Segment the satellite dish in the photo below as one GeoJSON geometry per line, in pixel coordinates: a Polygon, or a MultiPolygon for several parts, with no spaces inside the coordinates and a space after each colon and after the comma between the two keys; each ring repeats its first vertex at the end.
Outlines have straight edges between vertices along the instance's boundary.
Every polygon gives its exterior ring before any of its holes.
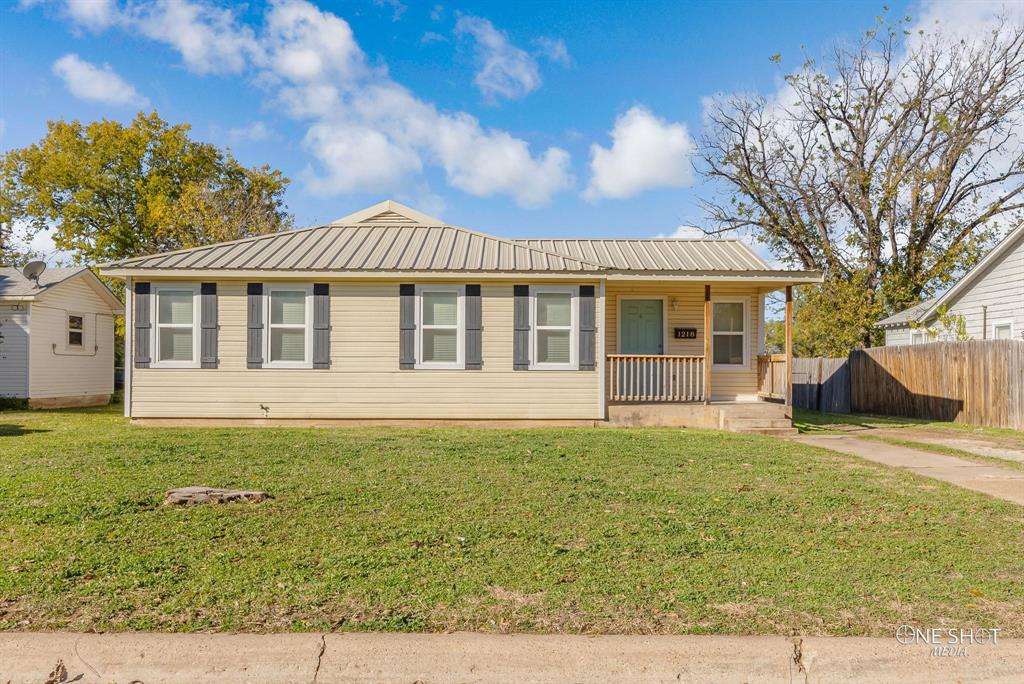
{"type": "Polygon", "coordinates": [[[35,281],[36,286],[39,287],[39,278],[46,268],[46,262],[39,260],[34,260],[29,262],[23,267],[22,272],[27,279],[35,281]]]}

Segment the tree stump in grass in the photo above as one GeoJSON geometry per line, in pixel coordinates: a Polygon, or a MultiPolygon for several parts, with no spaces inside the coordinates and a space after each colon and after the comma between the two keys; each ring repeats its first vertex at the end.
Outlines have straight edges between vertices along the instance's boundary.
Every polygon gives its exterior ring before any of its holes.
{"type": "Polygon", "coordinates": [[[270,494],[260,491],[233,490],[200,486],[191,486],[167,490],[164,505],[183,505],[187,506],[206,503],[254,502],[260,502],[274,498],[270,494]]]}

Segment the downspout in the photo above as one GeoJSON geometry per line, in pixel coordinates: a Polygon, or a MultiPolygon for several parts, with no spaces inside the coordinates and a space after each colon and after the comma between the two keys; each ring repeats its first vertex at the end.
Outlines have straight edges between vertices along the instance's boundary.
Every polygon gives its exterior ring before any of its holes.
{"type": "Polygon", "coordinates": [[[597,323],[597,333],[600,337],[600,344],[596,346],[600,354],[599,358],[594,361],[599,364],[599,409],[600,419],[605,422],[608,418],[607,409],[607,351],[606,346],[607,342],[606,321],[606,305],[605,292],[606,280],[601,278],[598,289],[599,293],[597,323]]]}
{"type": "Polygon", "coordinates": [[[988,327],[987,326],[987,313],[988,305],[982,305],[982,311],[983,315],[982,320],[982,340],[986,340],[988,327]]]}
{"type": "Polygon", "coordinates": [[[131,419],[132,384],[133,376],[132,371],[134,364],[132,352],[134,342],[133,310],[134,306],[133,295],[133,284],[131,276],[125,278],[125,327],[124,342],[125,346],[124,353],[124,416],[131,419]]]}

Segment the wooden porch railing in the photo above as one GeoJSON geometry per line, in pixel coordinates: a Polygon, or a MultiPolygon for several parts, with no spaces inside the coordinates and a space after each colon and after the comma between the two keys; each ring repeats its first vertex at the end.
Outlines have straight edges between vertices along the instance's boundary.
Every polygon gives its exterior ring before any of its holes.
{"type": "Polygon", "coordinates": [[[757,355],[758,397],[785,400],[787,395],[787,354],[771,354],[769,355],[757,355]]]}
{"type": "Polygon", "coordinates": [[[622,402],[682,402],[703,400],[704,356],[642,355],[627,355],[617,354],[606,357],[609,363],[608,386],[610,400],[622,402]]]}

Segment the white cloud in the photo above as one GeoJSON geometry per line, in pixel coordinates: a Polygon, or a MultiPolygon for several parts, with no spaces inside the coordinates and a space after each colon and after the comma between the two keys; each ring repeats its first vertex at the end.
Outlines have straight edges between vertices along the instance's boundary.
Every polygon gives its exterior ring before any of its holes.
{"type": "Polygon", "coordinates": [[[259,142],[267,140],[271,137],[271,131],[267,125],[261,121],[256,121],[246,126],[231,128],[227,131],[227,138],[233,142],[259,142]]]}
{"type": "Polygon", "coordinates": [[[685,225],[680,225],[672,233],[660,233],[654,236],[657,239],[705,239],[709,237],[700,227],[685,225]]]}
{"type": "Polygon", "coordinates": [[[186,0],[160,0],[148,5],[136,5],[121,13],[120,21],[127,30],[139,32],[147,38],[168,44],[179,52],[188,68],[196,73],[240,73],[246,65],[249,58],[259,58],[259,46],[251,29],[239,23],[231,10],[186,0]]]}
{"type": "Polygon", "coordinates": [[[570,66],[572,61],[565,43],[563,39],[554,39],[547,37],[540,37],[534,41],[539,53],[552,62],[566,67],[570,66]]]}
{"type": "Polygon", "coordinates": [[[117,11],[116,0],[65,0],[65,10],[72,21],[79,25],[92,30],[101,30],[107,28],[117,20],[117,11]]]}
{"type": "Polygon", "coordinates": [[[144,108],[149,106],[148,100],[139,94],[134,87],[125,81],[108,65],[99,66],[81,59],[77,54],[69,53],[54,62],[52,67],[53,73],[61,78],[70,92],[76,97],[85,100],[100,103],[144,108]]]}
{"type": "Polygon", "coordinates": [[[457,22],[455,28],[456,35],[470,36],[475,42],[475,48],[480,67],[474,78],[474,82],[485,97],[494,102],[497,98],[518,99],[537,89],[542,84],[537,62],[528,53],[512,44],[505,33],[495,28],[491,22],[486,19],[472,16],[461,16],[457,22]]]}
{"type": "MultiPolygon", "coordinates": [[[[268,92],[281,113],[309,124],[302,145],[312,159],[302,176],[312,192],[327,196],[347,192],[373,192],[430,197],[422,177],[428,166],[443,170],[448,185],[476,196],[507,195],[523,206],[539,206],[573,185],[568,152],[555,146],[533,154],[527,142],[503,130],[485,128],[476,117],[464,112],[444,112],[390,79],[385,67],[370,66],[347,21],[304,0],[274,0],[266,11],[262,25],[256,29],[243,25],[232,12],[205,4],[200,0],[162,0],[154,5],[119,10],[116,26],[167,44],[179,52],[187,68],[196,73],[244,73],[268,92]]],[[[256,124],[234,130],[236,140],[263,134],[256,124]]]]}
{"type": "Polygon", "coordinates": [[[421,36],[420,41],[421,44],[429,44],[437,42],[448,42],[448,38],[445,36],[436,32],[428,31],[421,36]]]}
{"type": "Polygon", "coordinates": [[[589,200],[604,198],[629,198],[649,189],[663,187],[682,187],[692,183],[694,174],[690,158],[697,148],[684,123],[672,123],[655,116],[643,106],[634,106],[618,118],[611,132],[612,146],[608,149],[596,144],[591,146],[591,178],[583,197],[589,200]]]}
{"type": "Polygon", "coordinates": [[[392,9],[392,21],[396,22],[400,20],[402,16],[408,8],[406,5],[399,0],[374,0],[374,4],[378,7],[384,8],[386,7],[392,9]]]}

